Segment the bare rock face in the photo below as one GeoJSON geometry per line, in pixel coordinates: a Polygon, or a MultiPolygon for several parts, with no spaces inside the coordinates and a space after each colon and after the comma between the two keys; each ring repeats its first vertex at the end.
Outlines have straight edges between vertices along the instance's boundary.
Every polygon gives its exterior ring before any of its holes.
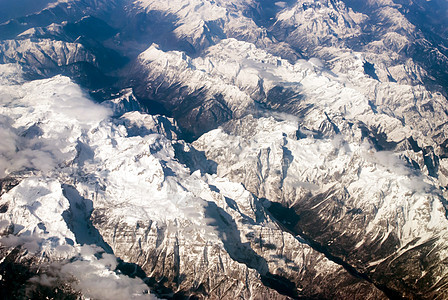
{"type": "MultiPolygon", "coordinates": [[[[132,89],[125,89],[114,95],[111,99],[107,98],[108,99],[102,99],[102,105],[107,107],[111,109],[113,113],[112,114],[116,117],[120,117],[125,114],[129,112],[129,116],[133,115],[133,112],[145,112],[145,108],[141,105],[134,95],[132,89]]],[[[153,116],[148,116],[149,118],[153,116]]],[[[127,119],[129,118],[124,118],[127,119]]]]}
{"type": "Polygon", "coordinates": [[[170,292],[182,296],[195,296],[203,298],[235,297],[239,295],[258,298],[315,297],[322,294],[329,298],[349,294],[355,289],[360,288],[363,294],[370,297],[382,297],[383,293],[366,280],[358,279],[299,239],[282,229],[265,210],[263,204],[240,185],[212,175],[201,175],[199,170],[193,173],[175,160],[175,151],[170,140],[163,136],[153,133],[140,137],[116,138],[116,147],[121,149],[112,159],[106,153],[112,149],[97,136],[105,133],[95,133],[90,138],[94,145],[96,159],[102,159],[102,168],[96,172],[108,172],[107,177],[90,176],[86,174],[78,177],[76,187],[82,195],[94,195],[95,206],[92,215],[93,225],[118,257],[141,267],[142,271],[151,279],[152,287],[163,295],[170,292]],[[347,289],[336,288],[340,282],[347,282],[347,289]]]}
{"type": "MultiPolygon", "coordinates": [[[[432,275],[416,272],[416,268],[426,266],[438,273],[438,278],[444,278],[447,271],[440,267],[438,261],[446,243],[439,238],[445,235],[446,225],[446,202],[430,178],[419,174],[413,174],[397,156],[390,152],[378,152],[370,146],[350,143],[341,138],[314,140],[295,138],[295,125],[287,121],[278,122],[273,119],[256,119],[249,116],[239,122],[232,122],[203,136],[193,144],[196,148],[205,151],[208,158],[218,163],[217,174],[241,183],[257,196],[282,204],[284,208],[291,208],[294,218],[281,221],[290,230],[311,240],[321,249],[342,260],[369,277],[378,284],[396,291],[403,291],[405,297],[432,297],[446,292],[439,283],[425,284],[432,275]],[[409,280],[402,280],[403,273],[416,274],[409,280]],[[233,147],[222,147],[224,139],[233,147]],[[415,258],[412,265],[405,262],[411,257],[415,258]],[[396,277],[391,275],[390,269],[397,270],[396,277]]],[[[280,220],[285,215],[281,206],[273,205],[268,210],[280,220]]]]}
{"type": "MultiPolygon", "coordinates": [[[[1,199],[2,244],[7,247],[5,251],[24,248],[30,255],[31,262],[25,256],[17,259],[17,263],[34,270],[40,263],[32,260],[35,255],[42,255],[46,261],[45,274],[55,286],[63,285],[77,293],[105,298],[107,294],[98,286],[89,286],[90,276],[105,274],[104,284],[119,279],[129,293],[151,296],[142,286],[141,278],[159,295],[207,298],[237,297],[281,299],[303,297],[343,297],[357,290],[366,297],[381,298],[385,295],[371,283],[349,272],[314,249],[303,240],[282,227],[266,209],[267,203],[256,198],[241,185],[220,177],[191,170],[177,160],[176,155],[191,152],[191,158],[200,159],[198,152],[184,142],[175,140],[178,129],[169,118],[133,112],[126,113],[120,119],[110,118],[108,109],[83,98],[81,90],[67,78],[59,77],[31,82],[21,87],[16,84],[5,86],[15,101],[4,106],[5,114],[17,116],[4,135],[15,136],[18,150],[4,153],[22,161],[10,165],[3,171],[21,175],[20,182],[5,184],[5,191],[1,199]],[[20,148],[22,144],[34,145],[34,155],[42,160],[49,153],[55,157],[47,166],[27,159],[20,148]],[[83,105],[92,115],[72,108],[72,97],[77,99],[76,106],[83,105]],[[30,119],[24,112],[23,107],[33,107],[35,120],[30,119]],[[54,139],[62,143],[64,151],[60,153],[53,147],[54,139]],[[40,102],[30,101],[30,93],[40,92],[40,102]],[[61,107],[65,102],[65,109],[53,110],[55,106],[61,107]],[[137,276],[141,279],[131,279],[124,275],[137,276]],[[29,123],[24,127],[18,126],[25,121],[29,123]],[[44,165],[47,169],[46,177],[42,170],[44,165]],[[24,172],[25,167],[29,167],[29,173],[24,172]]],[[[29,277],[40,284],[45,278],[31,272],[29,277]]]]}
{"type": "Polygon", "coordinates": [[[11,40],[2,43],[1,49],[2,57],[0,58],[2,63],[19,63],[35,67],[37,69],[54,68],[65,65],[73,64],[80,61],[93,63],[94,59],[93,55],[88,53],[81,44],[67,43],[59,41],[43,40],[35,42],[30,40],[17,41],[11,40]]]}
{"type": "MultiPolygon", "coordinates": [[[[328,297],[342,297],[358,290],[368,298],[384,297],[382,293],[369,283],[350,275],[343,269],[292,236],[278,228],[266,229],[266,226],[254,226],[249,229],[247,224],[252,224],[256,221],[235,213],[235,209],[239,210],[244,203],[228,198],[219,201],[233,204],[231,208],[225,205],[223,209],[213,202],[208,203],[204,213],[211,229],[217,231],[204,235],[204,229],[198,230],[191,221],[179,219],[169,222],[154,222],[144,223],[140,221],[133,225],[106,217],[112,213],[103,207],[93,212],[93,222],[107,242],[114,249],[114,253],[126,261],[132,261],[139,265],[146,274],[155,281],[152,288],[162,291],[166,288],[181,296],[196,296],[202,298],[218,298],[244,295],[245,297],[262,298],[317,297],[321,295],[328,297]],[[342,289],[336,288],[342,283],[348,287],[342,289]]],[[[269,227],[269,219],[264,222],[269,227]]]]}

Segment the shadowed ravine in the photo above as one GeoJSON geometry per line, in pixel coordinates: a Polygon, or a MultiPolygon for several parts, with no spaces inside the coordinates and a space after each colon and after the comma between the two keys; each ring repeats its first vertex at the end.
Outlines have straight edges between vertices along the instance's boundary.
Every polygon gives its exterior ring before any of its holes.
{"type": "Polygon", "coordinates": [[[270,273],[268,265],[265,259],[257,254],[250,246],[248,243],[242,243],[237,226],[231,216],[213,202],[208,202],[205,212],[206,217],[215,220],[208,225],[215,227],[219,233],[219,235],[223,242],[226,250],[232,259],[248,266],[249,268],[257,270],[261,276],[262,282],[268,287],[274,289],[281,294],[294,298],[298,298],[297,290],[294,283],[284,277],[270,273]]]}
{"type": "Polygon", "coordinates": [[[383,285],[375,283],[369,276],[358,271],[352,266],[339,257],[332,255],[328,249],[312,239],[311,237],[306,235],[302,232],[299,232],[300,228],[298,225],[299,217],[293,208],[288,208],[281,205],[280,203],[272,202],[266,199],[261,200],[268,205],[268,209],[267,209],[273,218],[280,226],[284,230],[295,236],[309,245],[315,250],[325,255],[328,259],[341,266],[349,273],[354,276],[373,284],[379,289],[385,293],[389,299],[398,300],[404,299],[399,292],[388,288],[383,285]]]}

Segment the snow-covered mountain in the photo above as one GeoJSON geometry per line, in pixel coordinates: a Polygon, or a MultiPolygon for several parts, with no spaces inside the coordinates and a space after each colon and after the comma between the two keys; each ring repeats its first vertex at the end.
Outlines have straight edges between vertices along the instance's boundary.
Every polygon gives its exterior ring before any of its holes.
{"type": "MultiPolygon", "coordinates": [[[[314,295],[316,285],[327,286],[320,294],[332,297],[342,291],[337,285],[331,286],[325,282],[350,282],[345,292],[350,293],[359,288],[367,295],[382,296],[381,292],[371,284],[358,279],[341,267],[310,247],[306,242],[281,229],[265,209],[264,205],[240,184],[212,175],[193,172],[177,160],[176,153],[196,156],[190,145],[176,139],[178,129],[172,120],[158,116],[143,115],[138,112],[127,113],[116,119],[109,119],[110,111],[84,98],[80,89],[67,78],[57,77],[20,84],[3,83],[2,90],[10,100],[3,102],[2,115],[14,116],[14,121],[7,120],[4,133],[9,139],[11,150],[3,152],[2,163],[6,168],[1,173],[17,179],[12,189],[6,188],[1,204],[4,211],[1,215],[3,232],[2,246],[26,248],[25,257],[39,253],[47,260],[56,259],[62,268],[71,269],[75,257],[80,256],[81,262],[90,261],[84,254],[81,244],[96,245],[130,263],[137,265],[151,278],[165,278],[169,280],[166,287],[182,295],[196,294],[198,288],[212,297],[251,296],[283,299],[282,293],[293,297],[299,295],[292,280],[302,279],[300,295],[314,295]],[[319,279],[305,283],[317,274],[319,279]]],[[[70,274],[77,283],[72,288],[77,292],[90,294],[84,288],[84,276],[67,271],[61,278],[48,275],[50,283],[58,284],[70,274]]],[[[32,282],[44,280],[37,275],[32,282]]],[[[114,265],[105,275],[111,276],[114,265]]],[[[94,261],[87,268],[99,265],[94,261]]],[[[116,259],[110,253],[107,259],[116,259]]],[[[163,289],[154,283],[155,289],[163,289]]]]}
{"type": "Polygon", "coordinates": [[[448,59],[447,20],[435,18],[448,11],[448,5],[443,0],[411,1],[292,0],[275,2],[260,0],[221,1],[195,0],[170,1],[148,0],[130,1],[62,0],[35,3],[22,13],[9,6],[0,17],[7,19],[0,26],[0,293],[3,298],[58,298],[131,299],[135,298],[264,299],[445,299],[448,295],[448,127],[448,59]]]}

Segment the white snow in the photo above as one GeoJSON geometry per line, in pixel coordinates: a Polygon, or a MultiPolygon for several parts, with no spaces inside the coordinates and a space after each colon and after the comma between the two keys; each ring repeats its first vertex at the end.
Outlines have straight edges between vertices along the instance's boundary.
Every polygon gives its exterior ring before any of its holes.
{"type": "MultiPolygon", "coordinates": [[[[263,255],[266,263],[255,270],[231,258],[242,245],[253,242],[248,237],[264,234],[270,243],[281,243],[272,236],[281,236],[293,250],[302,254],[292,258],[288,265],[317,267],[326,274],[344,272],[341,268],[290,235],[281,231],[269,217],[264,214],[252,195],[242,185],[214,175],[202,175],[200,171],[193,172],[177,160],[173,146],[176,126],[164,127],[162,123],[170,124],[172,120],[158,116],[148,116],[137,112],[127,113],[119,119],[111,119],[109,110],[90,101],[78,86],[65,77],[58,76],[50,79],[22,83],[2,81],[1,114],[10,118],[5,122],[6,133],[10,133],[16,148],[10,147],[1,161],[3,175],[19,177],[20,184],[2,195],[0,204],[8,205],[7,212],[0,214],[2,232],[12,224],[15,232],[2,238],[2,245],[21,246],[31,253],[45,253],[46,257],[55,261],[59,279],[69,280],[72,276],[77,280],[71,285],[85,296],[102,299],[151,298],[141,280],[126,277],[115,272],[116,258],[108,254],[92,255],[99,250],[95,246],[79,245],[77,240],[92,235],[89,241],[100,242],[93,232],[84,227],[90,215],[89,202],[95,212],[104,213],[99,233],[121,259],[132,261],[140,250],[151,251],[157,244],[153,238],[163,233],[163,242],[157,247],[172,247],[171,240],[176,237],[182,257],[181,268],[187,270],[209,264],[210,269],[219,262],[231,270],[242,268],[253,283],[261,285],[258,272],[265,273],[268,267],[273,272],[285,263],[280,256],[273,255],[281,250],[279,245],[267,251],[244,250],[251,260],[263,255]],[[135,229],[139,241],[134,241],[125,232],[135,229]],[[126,230],[115,236],[114,230],[118,225],[126,230]],[[135,126],[140,127],[139,135],[129,134],[135,126]],[[210,253],[203,259],[204,249],[209,249],[210,253]],[[232,246],[233,241],[240,241],[241,245],[232,246]],[[20,149],[21,144],[32,145],[26,148],[20,149]],[[41,152],[48,153],[45,158],[41,152]]],[[[32,279],[43,284],[49,284],[55,280],[46,274],[32,279]]],[[[0,66],[4,74],[14,71],[10,66],[0,66]]],[[[244,289],[243,283],[238,289],[244,289]]]]}

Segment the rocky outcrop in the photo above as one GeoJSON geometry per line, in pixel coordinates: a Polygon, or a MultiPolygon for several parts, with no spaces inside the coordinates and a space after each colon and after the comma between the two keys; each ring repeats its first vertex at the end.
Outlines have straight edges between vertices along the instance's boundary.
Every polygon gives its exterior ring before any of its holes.
{"type": "Polygon", "coordinates": [[[68,296],[105,299],[154,298],[149,289],[162,297],[277,299],[300,298],[322,299],[443,298],[447,297],[447,196],[448,172],[446,74],[446,27],[443,22],[419,22],[411,12],[432,11],[431,3],[395,1],[280,1],[171,1],[104,1],[72,0],[55,2],[41,11],[0,24],[0,171],[1,285],[13,285],[11,274],[15,269],[21,278],[7,296],[54,296],[54,290],[68,296]],[[71,80],[81,83],[101,106],[90,101],[86,92],[71,80]],[[36,76],[50,78],[31,81],[36,76]]]}
{"type": "Polygon", "coordinates": [[[446,234],[446,202],[434,181],[410,170],[393,152],[378,152],[366,142],[358,144],[344,140],[344,131],[333,139],[296,138],[297,123],[263,118],[257,119],[249,116],[237,122],[231,121],[222,128],[209,132],[193,143],[197,149],[205,151],[207,158],[218,162],[217,174],[243,184],[247,189],[259,197],[268,199],[292,210],[293,218],[282,220],[284,213],[280,207],[274,205],[270,211],[288,229],[309,239],[312,245],[351,266],[378,284],[407,297],[432,297],[444,294],[443,281],[433,281],[428,286],[425,282],[430,278],[445,278],[447,270],[440,267],[439,262],[444,260],[445,244],[442,237],[446,234]],[[433,271],[429,273],[416,271],[416,265],[433,271]],[[408,280],[403,278],[404,273],[414,275],[408,280]],[[413,264],[406,263],[412,256],[413,264]],[[398,272],[389,272],[392,268],[398,272]]]}

